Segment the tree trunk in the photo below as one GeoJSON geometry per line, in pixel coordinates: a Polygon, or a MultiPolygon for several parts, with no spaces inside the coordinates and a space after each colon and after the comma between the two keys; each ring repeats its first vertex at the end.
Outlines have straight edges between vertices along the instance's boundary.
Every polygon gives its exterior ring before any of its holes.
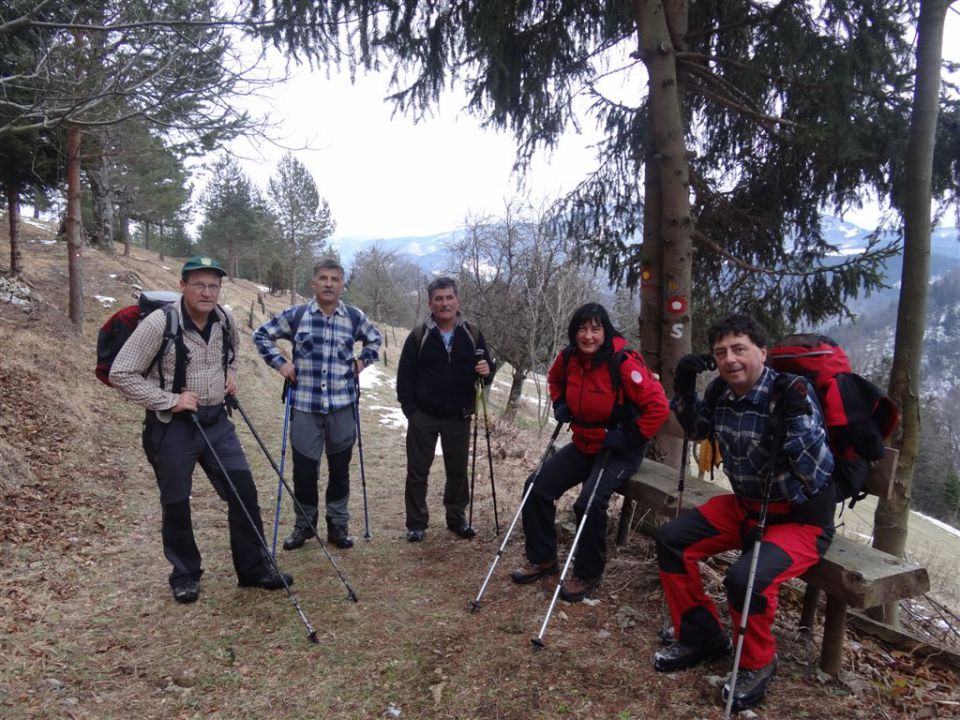
{"type": "Polygon", "coordinates": [[[8,222],[11,251],[10,260],[10,277],[19,277],[23,271],[23,263],[20,230],[20,214],[19,189],[15,183],[9,181],[6,185],[7,194],[8,222]]]}
{"type": "Polygon", "coordinates": [[[119,226],[120,238],[124,247],[123,256],[128,257],[130,256],[130,221],[129,217],[125,211],[121,209],[119,221],[119,226]]]}
{"type": "Polygon", "coordinates": [[[69,295],[69,318],[78,331],[82,332],[83,317],[82,260],[81,181],[80,173],[81,167],[80,153],[81,135],[79,128],[71,126],[68,130],[67,143],[67,201],[66,230],[68,257],[69,295]]]}
{"type": "Polygon", "coordinates": [[[113,237],[114,215],[113,211],[114,203],[109,167],[105,161],[101,149],[94,161],[94,167],[88,168],[86,174],[90,182],[93,211],[93,241],[101,250],[110,254],[114,254],[113,237]]]}
{"type": "MultiPolygon", "coordinates": [[[[691,320],[689,303],[692,269],[692,224],[689,194],[689,169],[677,77],[674,41],[671,36],[664,4],[653,0],[635,0],[634,6],[638,28],[641,56],[649,75],[651,123],[653,130],[654,161],[658,163],[660,200],[658,234],[662,242],[661,268],[653,268],[654,278],[660,284],[661,304],[656,313],[662,323],[659,346],[661,379],[665,387],[671,387],[676,361],[691,348],[691,320]]],[[[682,31],[685,6],[676,2],[671,5],[672,21],[678,31],[682,31]]]]}
{"type": "MultiPolygon", "coordinates": [[[[905,229],[903,263],[893,362],[888,393],[901,409],[904,420],[896,443],[900,453],[892,499],[880,499],[874,518],[874,547],[900,557],[904,555],[908,529],[911,489],[920,440],[919,394],[922,347],[925,327],[930,260],[931,210],[931,178],[938,113],[943,32],[948,0],[921,0],[919,13],[915,93],[905,162],[904,193],[902,209],[905,229]]],[[[894,626],[899,626],[899,604],[892,602],[884,605],[882,620],[894,626]]]]}
{"type": "Polygon", "coordinates": [[[512,422],[519,411],[524,383],[528,374],[528,370],[522,369],[515,369],[507,401],[503,415],[503,419],[508,422],[512,422]]]}
{"type": "Polygon", "coordinates": [[[150,248],[151,228],[151,224],[147,219],[143,223],[144,250],[149,250],[150,248]]]}
{"type": "Polygon", "coordinates": [[[164,224],[162,220],[159,224],[158,258],[161,262],[165,260],[164,253],[165,245],[165,241],[164,224]]]}
{"type": "Polygon", "coordinates": [[[296,304],[296,258],[292,251],[288,261],[288,268],[290,288],[290,305],[296,304]]]}

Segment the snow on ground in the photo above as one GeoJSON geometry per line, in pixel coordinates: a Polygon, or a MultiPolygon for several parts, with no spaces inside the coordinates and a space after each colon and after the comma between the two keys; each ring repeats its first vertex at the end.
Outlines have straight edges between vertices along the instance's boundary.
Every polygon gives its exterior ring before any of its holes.
{"type": "Polygon", "coordinates": [[[107,308],[112,306],[116,302],[116,298],[108,296],[94,295],[94,297],[103,307],[107,308]]]}
{"type": "Polygon", "coordinates": [[[371,405],[368,409],[378,411],[380,418],[380,423],[388,427],[406,430],[407,425],[407,421],[400,408],[387,406],[371,405]]]}
{"type": "MultiPolygon", "coordinates": [[[[385,374],[375,365],[369,367],[362,371],[359,377],[359,382],[361,390],[367,390],[375,388],[385,381],[385,374]]],[[[406,424],[404,420],[404,426],[406,424]]]]}
{"type": "Polygon", "coordinates": [[[960,529],[954,527],[942,521],[915,511],[911,511],[911,514],[921,518],[941,529],[948,532],[953,535],[960,537],[960,529]]]}

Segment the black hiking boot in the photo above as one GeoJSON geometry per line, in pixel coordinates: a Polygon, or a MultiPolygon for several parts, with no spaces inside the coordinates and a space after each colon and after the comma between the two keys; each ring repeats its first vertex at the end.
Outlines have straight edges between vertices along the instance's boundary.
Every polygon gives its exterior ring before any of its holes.
{"type": "Polygon", "coordinates": [[[346,525],[334,525],[328,519],[327,524],[328,533],[327,537],[329,542],[341,549],[348,549],[354,547],[354,539],[349,536],[349,532],[346,525]]]}
{"type": "Polygon", "coordinates": [[[306,540],[314,536],[313,530],[309,527],[295,526],[293,530],[290,534],[283,542],[283,549],[288,551],[301,548],[305,544],[306,540]]]}
{"type": "Polygon", "coordinates": [[[729,638],[725,635],[720,635],[711,642],[705,644],[691,645],[686,645],[681,642],[675,642],[659,650],[654,653],[654,669],[660,672],[671,672],[691,668],[703,662],[728,655],[732,650],[729,638]]]}
{"type": "MultiPolygon", "coordinates": [[[[769,685],[775,676],[778,662],[776,654],[770,664],[755,670],[740,669],[737,675],[732,706],[732,712],[738,712],[750,708],[762,701],[769,685]]],[[[728,678],[722,690],[721,698],[725,706],[728,699],[729,693],[730,678],[728,678]]]]}

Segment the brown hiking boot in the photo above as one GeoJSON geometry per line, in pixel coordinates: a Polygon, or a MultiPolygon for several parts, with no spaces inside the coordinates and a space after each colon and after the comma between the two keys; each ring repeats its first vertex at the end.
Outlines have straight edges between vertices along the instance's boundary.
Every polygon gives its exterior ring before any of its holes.
{"type": "Polygon", "coordinates": [[[514,583],[521,584],[529,584],[549,575],[555,575],[559,573],[559,568],[556,561],[554,560],[543,563],[533,563],[529,562],[522,568],[516,570],[511,574],[511,578],[514,583]]]}

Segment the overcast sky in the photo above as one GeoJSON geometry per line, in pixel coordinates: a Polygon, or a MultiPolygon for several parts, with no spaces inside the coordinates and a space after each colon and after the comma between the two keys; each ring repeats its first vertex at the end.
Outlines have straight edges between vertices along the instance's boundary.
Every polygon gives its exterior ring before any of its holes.
{"type": "MultiPolygon", "coordinates": [[[[309,168],[338,225],[334,237],[388,237],[435,234],[461,227],[466,217],[501,214],[505,201],[521,194],[511,170],[516,155],[513,136],[481,128],[478,120],[461,110],[466,100],[452,93],[444,97],[434,117],[416,124],[406,115],[392,115],[392,105],[384,100],[388,92],[387,75],[359,75],[353,84],[345,74],[328,79],[325,73],[299,69],[288,83],[271,91],[270,118],[282,128],[282,145],[293,148],[309,146],[310,150],[296,150],[296,157],[309,168]]],[[[591,145],[597,138],[590,119],[584,119],[585,135],[568,134],[550,155],[540,155],[527,175],[523,194],[536,204],[569,191],[595,167],[591,145]]],[[[267,144],[254,147],[242,141],[231,148],[249,175],[263,190],[285,148],[267,144]]],[[[960,16],[949,11],[944,56],[960,61],[960,16]]],[[[845,219],[867,228],[877,218],[876,208],[850,213],[845,219]]],[[[626,93],[642,92],[645,79],[642,73],[633,73],[626,93]]]]}

